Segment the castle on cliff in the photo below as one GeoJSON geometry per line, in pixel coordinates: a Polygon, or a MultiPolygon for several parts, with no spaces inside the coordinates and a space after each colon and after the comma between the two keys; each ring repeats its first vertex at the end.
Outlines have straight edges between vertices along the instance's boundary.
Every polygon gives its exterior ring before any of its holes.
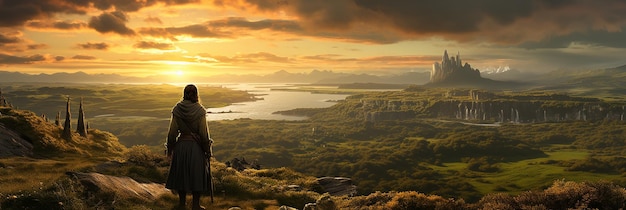
{"type": "Polygon", "coordinates": [[[481,78],[479,70],[471,68],[471,66],[466,62],[463,66],[459,53],[454,57],[449,57],[446,49],[442,58],[441,63],[437,62],[434,63],[430,76],[430,83],[452,82],[457,81],[461,81],[474,78],[481,78]]]}

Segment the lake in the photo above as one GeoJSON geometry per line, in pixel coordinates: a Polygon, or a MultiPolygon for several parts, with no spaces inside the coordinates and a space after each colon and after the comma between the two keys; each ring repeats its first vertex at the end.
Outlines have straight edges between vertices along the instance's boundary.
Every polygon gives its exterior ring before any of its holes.
{"type": "Polygon", "coordinates": [[[307,118],[305,117],[283,115],[279,114],[271,114],[277,111],[291,110],[297,108],[320,108],[329,107],[335,104],[337,100],[342,100],[350,95],[344,94],[322,94],[300,91],[270,90],[273,88],[282,88],[280,89],[295,87],[291,85],[281,84],[224,84],[220,86],[232,89],[248,91],[253,94],[259,95],[258,98],[264,99],[251,102],[237,103],[225,107],[213,108],[208,108],[209,115],[207,116],[209,121],[220,120],[229,120],[243,118],[270,120],[302,120],[307,118]]]}

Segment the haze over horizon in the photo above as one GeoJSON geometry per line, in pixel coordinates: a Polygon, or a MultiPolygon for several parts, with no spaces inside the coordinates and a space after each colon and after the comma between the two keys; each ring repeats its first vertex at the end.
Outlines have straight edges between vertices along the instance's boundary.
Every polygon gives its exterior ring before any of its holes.
{"type": "Polygon", "coordinates": [[[135,77],[162,76],[174,78],[179,81],[201,76],[232,74],[269,74],[282,70],[290,72],[309,72],[315,69],[338,72],[380,74],[395,74],[430,71],[434,62],[439,61],[444,50],[454,55],[459,51],[463,61],[482,71],[500,68],[509,68],[527,72],[545,72],[560,69],[608,68],[626,64],[626,2],[618,0],[600,1],[459,1],[449,0],[432,2],[410,1],[334,0],[307,1],[303,0],[244,0],[232,1],[210,0],[133,0],[125,1],[103,0],[66,0],[32,1],[0,0],[0,70],[32,74],[82,71],[88,74],[116,74],[135,77]]]}

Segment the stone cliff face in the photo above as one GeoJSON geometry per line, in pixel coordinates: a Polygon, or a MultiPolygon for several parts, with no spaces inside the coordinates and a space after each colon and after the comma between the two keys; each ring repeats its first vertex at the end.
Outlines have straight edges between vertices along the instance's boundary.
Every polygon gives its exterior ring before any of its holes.
{"type": "Polygon", "coordinates": [[[512,101],[441,101],[431,107],[431,113],[439,118],[451,118],[465,120],[479,120],[499,122],[527,123],[538,122],[553,122],[578,120],[583,121],[615,120],[624,121],[624,106],[616,107],[600,102],[584,102],[565,105],[553,105],[539,101],[522,101],[518,102],[512,101]]]}
{"type": "Polygon", "coordinates": [[[445,97],[437,100],[409,100],[360,99],[365,121],[373,122],[387,120],[405,120],[415,118],[420,116],[449,119],[490,121],[497,122],[529,123],[536,122],[553,122],[579,120],[584,121],[613,120],[623,121],[626,110],[626,104],[609,104],[595,99],[581,98],[575,98],[564,95],[524,96],[499,96],[489,92],[475,91],[449,91],[445,97]]]}
{"type": "Polygon", "coordinates": [[[433,84],[447,82],[456,82],[469,81],[479,79],[481,79],[479,70],[471,68],[471,67],[467,62],[463,65],[459,53],[454,57],[449,57],[446,49],[443,56],[441,63],[435,62],[431,71],[430,82],[433,84]]]}

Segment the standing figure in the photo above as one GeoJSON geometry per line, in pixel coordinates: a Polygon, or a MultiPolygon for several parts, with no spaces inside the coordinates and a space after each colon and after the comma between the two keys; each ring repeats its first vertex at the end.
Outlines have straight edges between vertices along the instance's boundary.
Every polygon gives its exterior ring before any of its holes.
{"type": "Polygon", "coordinates": [[[183,100],[180,101],[173,107],[172,112],[166,145],[168,157],[172,159],[165,187],[178,193],[179,197],[179,206],[182,210],[185,206],[187,193],[191,192],[193,197],[192,206],[192,210],[204,209],[199,202],[201,193],[210,190],[211,179],[207,170],[208,159],[211,155],[211,147],[212,141],[209,135],[209,131],[206,118],[206,109],[200,104],[198,90],[195,85],[190,84],[185,87],[183,91],[183,100]]]}

